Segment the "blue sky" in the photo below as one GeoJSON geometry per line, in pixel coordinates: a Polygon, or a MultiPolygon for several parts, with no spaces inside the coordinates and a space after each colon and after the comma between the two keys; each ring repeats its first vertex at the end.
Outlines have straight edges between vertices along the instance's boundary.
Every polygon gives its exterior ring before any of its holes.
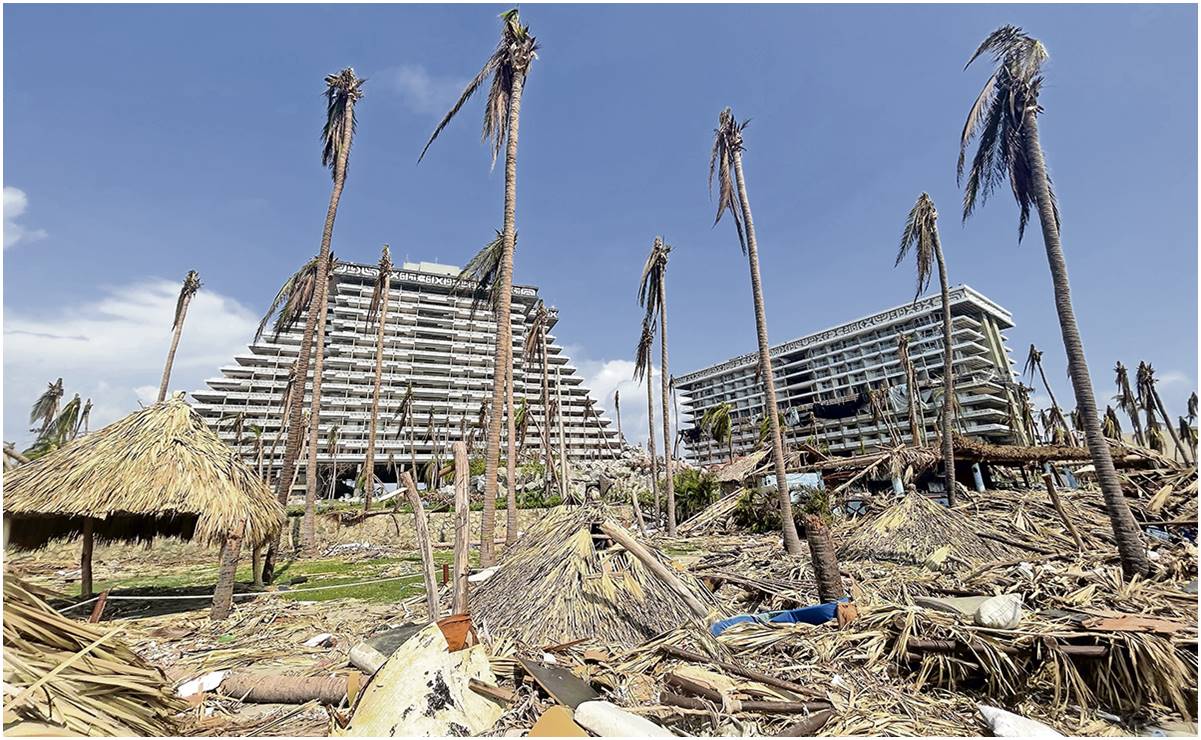
{"type": "MultiPolygon", "coordinates": [[[[962,121],[987,72],[962,66],[981,38],[1001,23],[1019,24],[1049,47],[1041,135],[1062,207],[1064,240],[1078,317],[1100,397],[1112,396],[1112,363],[1153,362],[1172,412],[1179,413],[1197,378],[1197,26],[1194,6],[526,6],[522,15],[543,46],[523,98],[519,164],[517,281],[537,285],[561,314],[559,333],[602,393],[624,379],[638,330],[636,287],[641,264],[656,233],[673,245],[668,284],[672,371],[678,375],[754,348],[749,278],[730,223],[715,227],[705,180],[713,126],[723,105],[749,119],[745,165],[760,243],[771,339],[778,342],[912,299],[913,267],[892,268],[905,213],[923,189],[936,200],[952,283],[968,283],[1014,311],[1014,354],[1038,344],[1059,398],[1070,397],[1045,255],[1036,228],[1019,247],[1016,208],[1005,191],[962,226],[954,168],[962,121]]],[[[462,264],[500,226],[503,168],[492,171],[479,135],[481,105],[470,104],[417,166],[416,157],[438,118],[493,48],[502,6],[8,6],[4,6],[5,439],[22,439],[23,415],[44,383],[62,374],[68,389],[96,397],[100,422],[126,414],[158,384],[177,283],[188,269],[198,269],[206,286],[189,316],[174,387],[195,388],[239,347],[283,278],[317,249],[331,183],[319,160],[323,75],[351,64],[368,82],[333,248],[340,258],[372,262],[386,241],[397,257],[462,264]]]]}

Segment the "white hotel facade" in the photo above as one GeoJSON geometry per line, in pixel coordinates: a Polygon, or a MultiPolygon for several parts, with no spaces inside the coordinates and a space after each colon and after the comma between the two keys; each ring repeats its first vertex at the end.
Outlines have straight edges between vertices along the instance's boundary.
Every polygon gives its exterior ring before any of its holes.
{"type": "MultiPolygon", "coordinates": [[[[403,468],[414,454],[418,465],[449,458],[451,442],[463,439],[478,418],[482,402],[491,400],[496,319],[486,304],[472,314],[470,291],[454,290],[458,268],[425,262],[407,263],[393,271],[386,322],[380,413],[375,456],[377,475],[391,482],[389,456],[403,468]],[[413,387],[412,423],[402,428],[396,419],[410,381],[413,387]]],[[[324,487],[336,459],[341,479],[354,479],[366,453],[373,388],[377,324],[366,319],[378,267],[340,262],[329,294],[318,457],[319,479],[324,487]],[[331,430],[336,430],[334,447],[327,444],[331,430]]],[[[282,464],[286,436],[281,428],[281,403],[291,368],[296,359],[305,321],[301,319],[294,328],[274,338],[270,330],[206,382],[207,388],[192,392],[196,409],[227,443],[238,447],[248,462],[257,467],[261,449],[264,467],[276,476],[282,464]],[[240,412],[242,428],[240,446],[235,421],[240,412]],[[253,436],[261,428],[262,445],[253,436]]],[[[557,322],[557,310],[548,307],[547,355],[551,405],[561,393],[565,450],[569,460],[615,454],[621,443],[598,403],[594,405],[596,417],[586,412],[590,392],[549,329],[557,322]]],[[[541,431],[546,423],[541,403],[541,367],[539,361],[524,362],[525,329],[541,299],[534,287],[514,286],[512,301],[515,405],[527,397],[532,420],[524,448],[541,456],[541,431]]],[[[293,493],[303,491],[308,470],[302,453],[293,493]]],[[[550,441],[557,460],[558,419],[551,417],[550,441]]],[[[306,381],[304,409],[310,408],[312,369],[306,381]]]]}
{"type": "MultiPolygon", "coordinates": [[[[934,439],[939,403],[930,390],[942,389],[943,353],[941,297],[936,294],[849,323],[770,347],[779,408],[785,416],[787,441],[816,443],[834,454],[851,454],[891,444],[895,433],[905,443],[911,443],[905,397],[905,379],[898,353],[898,337],[904,333],[910,336],[909,355],[917,377],[922,421],[928,443],[934,439]],[[868,389],[890,389],[883,407],[890,423],[876,424],[866,396],[868,389]]],[[[1023,431],[1012,428],[1012,418],[1021,418],[1013,360],[1004,332],[1014,326],[1010,312],[967,285],[951,289],[953,361],[959,414],[955,427],[960,433],[995,442],[1025,442],[1023,431]]],[[[735,456],[754,450],[760,421],[764,416],[762,386],[757,380],[758,352],[752,352],[674,379],[681,403],[696,422],[706,410],[724,402],[731,405],[735,456]]],[[[689,445],[693,461],[703,465],[729,460],[729,448],[703,441],[689,445]]]]}

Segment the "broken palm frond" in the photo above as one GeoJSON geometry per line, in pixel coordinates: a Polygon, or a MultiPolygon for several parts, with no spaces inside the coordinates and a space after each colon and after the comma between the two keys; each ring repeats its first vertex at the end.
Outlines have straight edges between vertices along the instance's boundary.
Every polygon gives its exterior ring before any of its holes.
{"type": "MultiPolygon", "coordinates": [[[[574,508],[558,507],[502,557],[499,570],[471,595],[471,614],[494,635],[505,635],[528,647],[562,643],[581,638],[629,648],[692,619],[686,602],[635,557],[600,532],[600,525],[614,513],[600,503],[574,508]]],[[[697,601],[716,609],[715,600],[694,577],[682,572],[678,577],[697,601]]],[[[673,564],[649,545],[643,546],[669,569],[673,564]]]]}
{"type": "Polygon", "coordinates": [[[157,536],[173,536],[214,545],[228,533],[245,527],[245,536],[252,542],[263,542],[282,527],[285,512],[253,470],[190,408],[180,395],[163,402],[154,404],[5,475],[4,513],[12,519],[10,544],[23,548],[39,548],[52,540],[79,536],[85,520],[94,520],[94,536],[101,540],[149,541],[157,536]]]}
{"type": "Polygon", "coordinates": [[[912,491],[900,501],[866,522],[856,521],[845,536],[839,554],[841,558],[880,560],[945,567],[955,561],[957,565],[979,563],[1011,557],[1021,550],[981,535],[981,524],[971,520],[960,511],[941,506],[912,491]]]}
{"type": "Polygon", "coordinates": [[[117,637],[114,630],[70,620],[57,613],[13,575],[7,575],[4,584],[4,665],[5,697],[4,718],[6,734],[15,730],[11,723],[43,723],[81,735],[156,736],[177,734],[173,716],[187,707],[173,696],[165,676],[138,656],[117,637]]]}
{"type": "Polygon", "coordinates": [[[715,477],[718,483],[740,483],[753,473],[768,454],[768,450],[757,450],[719,467],[715,472],[715,477]]]}
{"type": "Polygon", "coordinates": [[[725,527],[736,510],[740,500],[745,492],[744,488],[738,488],[707,507],[681,524],[677,528],[677,534],[681,536],[690,536],[710,530],[721,529],[725,527]]]}

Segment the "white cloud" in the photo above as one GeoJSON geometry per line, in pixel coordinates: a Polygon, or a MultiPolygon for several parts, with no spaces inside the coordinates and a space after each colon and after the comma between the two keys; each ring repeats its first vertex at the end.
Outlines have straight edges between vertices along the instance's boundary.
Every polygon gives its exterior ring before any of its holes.
{"type": "MultiPolygon", "coordinates": [[[[588,357],[586,350],[577,345],[564,346],[564,351],[578,369],[592,397],[604,411],[604,416],[616,425],[614,391],[620,391],[622,427],[623,433],[628,443],[645,447],[648,435],[646,389],[646,380],[633,381],[634,362],[627,360],[595,360],[588,357]]],[[[662,455],[662,434],[660,373],[657,368],[653,373],[655,409],[656,449],[662,455]]],[[[684,417],[685,427],[688,420],[684,417]]]]}
{"type": "Polygon", "coordinates": [[[386,83],[401,96],[407,106],[414,112],[425,115],[438,115],[446,113],[457,99],[468,82],[462,78],[433,77],[423,65],[403,65],[397,68],[386,70],[383,74],[386,83]]]}
{"type": "MultiPolygon", "coordinates": [[[[29,442],[28,409],[48,383],[61,376],[68,399],[75,393],[93,400],[92,430],[121,417],[155,399],[171,335],[171,322],[180,285],[159,278],[108,289],[102,298],[39,314],[14,309],[6,312],[4,323],[4,440],[15,441],[20,446],[29,442]]],[[[203,288],[191,302],[169,385],[172,391],[197,389],[237,352],[244,351],[257,323],[255,315],[237,301],[203,288]]]]}
{"type": "Polygon", "coordinates": [[[28,198],[24,190],[11,186],[3,186],[3,220],[4,238],[3,245],[5,249],[23,242],[35,241],[47,237],[47,232],[42,229],[31,229],[15,221],[24,214],[28,207],[28,198]]]}

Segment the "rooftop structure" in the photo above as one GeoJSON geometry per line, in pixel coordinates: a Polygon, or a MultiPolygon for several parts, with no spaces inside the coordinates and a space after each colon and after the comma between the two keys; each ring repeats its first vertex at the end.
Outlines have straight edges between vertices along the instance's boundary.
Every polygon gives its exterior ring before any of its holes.
{"type": "MultiPolygon", "coordinates": [[[[377,476],[392,481],[390,458],[400,465],[449,459],[451,442],[466,439],[492,395],[495,317],[485,304],[472,311],[472,291],[454,287],[459,268],[422,262],[408,263],[393,271],[386,324],[378,435],[375,456],[377,476]],[[412,421],[402,427],[398,415],[409,384],[413,387],[412,421]]],[[[340,479],[355,479],[366,452],[375,367],[376,323],[367,324],[367,314],[378,267],[340,262],[329,298],[318,459],[323,491],[336,460],[340,479]]],[[[277,337],[268,332],[206,382],[207,388],[192,392],[198,412],[250,461],[275,474],[281,468],[286,435],[281,433],[283,391],[298,353],[304,320],[277,337]],[[251,434],[261,427],[261,445],[251,434]]],[[[546,334],[549,395],[552,410],[561,393],[566,455],[571,460],[615,454],[621,442],[552,334],[546,334]]],[[[514,286],[512,304],[515,405],[528,398],[531,420],[523,449],[540,454],[546,418],[541,402],[542,363],[524,357],[526,327],[541,299],[534,287],[514,286]]],[[[557,450],[559,421],[552,413],[550,430],[552,450],[557,450]]],[[[306,472],[302,455],[293,491],[303,490],[306,472]]],[[[557,323],[557,310],[549,308],[548,329],[557,323]]],[[[309,409],[312,374],[310,370],[304,409],[309,409]]],[[[476,433],[475,451],[482,452],[484,434],[476,433]]]]}
{"type": "MultiPolygon", "coordinates": [[[[898,442],[911,443],[907,411],[907,390],[898,352],[898,338],[902,333],[910,336],[909,354],[917,377],[919,411],[928,441],[933,440],[940,406],[939,393],[943,369],[943,345],[940,295],[933,295],[825,330],[773,346],[770,350],[780,410],[784,417],[787,442],[808,442],[838,455],[898,442]],[[873,421],[870,392],[882,390],[883,423],[873,421]]],[[[1010,427],[1018,406],[1013,362],[1003,331],[1014,327],[1011,313],[969,286],[961,285],[950,290],[954,370],[959,413],[954,426],[959,433],[993,442],[1025,441],[1021,430],[1010,427]]],[[[757,378],[758,352],[752,352],[676,378],[676,387],[695,424],[706,410],[727,402],[731,408],[734,455],[743,455],[757,447],[759,423],[764,418],[762,385],[757,378]]],[[[702,464],[729,461],[731,449],[712,444],[693,432],[689,447],[694,460],[702,464]]]]}

